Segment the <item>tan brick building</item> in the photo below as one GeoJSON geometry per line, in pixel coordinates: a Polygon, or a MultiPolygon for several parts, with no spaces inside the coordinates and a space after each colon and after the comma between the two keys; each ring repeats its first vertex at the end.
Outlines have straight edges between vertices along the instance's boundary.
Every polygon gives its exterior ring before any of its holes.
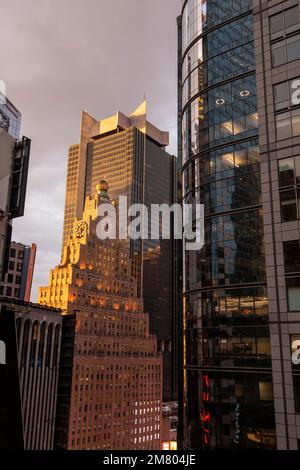
{"type": "MultiPolygon", "coordinates": [[[[62,263],[51,271],[49,286],[39,288],[39,304],[61,308],[65,314],[76,314],[77,321],[69,397],[62,393],[58,397],[58,429],[55,446],[59,448],[78,449],[159,449],[160,439],[162,389],[162,360],[157,351],[156,337],[149,334],[149,321],[148,314],[144,313],[142,299],[137,297],[136,283],[131,276],[131,265],[128,246],[125,242],[114,240],[99,241],[96,231],[98,222],[97,209],[101,202],[108,203],[107,184],[103,181],[98,185],[94,198],[87,197],[82,220],[75,219],[73,231],[64,248],[62,263]]],[[[61,380],[62,389],[68,379],[67,374],[61,380]]]]}

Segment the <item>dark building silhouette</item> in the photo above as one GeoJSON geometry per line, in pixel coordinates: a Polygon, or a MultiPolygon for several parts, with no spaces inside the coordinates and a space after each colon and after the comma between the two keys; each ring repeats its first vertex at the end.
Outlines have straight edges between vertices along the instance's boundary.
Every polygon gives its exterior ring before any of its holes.
{"type": "MultiPolygon", "coordinates": [[[[6,365],[0,365],[0,382],[9,384],[5,387],[1,387],[1,393],[5,395],[0,402],[1,411],[0,415],[3,423],[9,423],[7,432],[0,436],[0,447],[4,449],[47,450],[53,449],[56,414],[59,368],[63,318],[58,310],[3,298],[0,302],[1,310],[0,318],[1,326],[0,340],[5,343],[7,351],[6,365]],[[8,382],[4,382],[7,378],[8,382]]],[[[67,329],[73,328],[69,324],[65,324],[67,329]]],[[[73,321],[71,316],[69,322],[73,321]]]]}
{"type": "Polygon", "coordinates": [[[9,255],[6,272],[3,273],[3,281],[0,285],[0,296],[6,297],[27,302],[30,301],[31,290],[36,254],[36,245],[29,246],[14,242],[11,242],[9,255]]]}

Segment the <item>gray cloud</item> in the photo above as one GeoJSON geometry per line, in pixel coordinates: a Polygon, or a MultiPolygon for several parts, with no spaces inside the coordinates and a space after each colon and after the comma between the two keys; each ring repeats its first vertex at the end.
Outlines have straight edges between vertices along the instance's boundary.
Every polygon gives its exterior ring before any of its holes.
{"type": "Polygon", "coordinates": [[[158,126],[171,132],[171,152],[176,153],[177,77],[177,41],[176,18],[180,11],[182,0],[53,0],[10,0],[1,6],[1,24],[0,37],[5,47],[0,47],[1,79],[6,82],[8,96],[22,113],[22,133],[33,139],[25,217],[14,221],[13,238],[17,241],[28,243],[36,242],[38,246],[37,258],[32,296],[33,300],[37,300],[37,287],[48,283],[49,269],[59,263],[64,203],[65,183],[68,145],[78,142],[80,115],[80,110],[85,109],[99,120],[119,110],[129,114],[143,98],[145,92],[148,99],[149,119],[158,126]]]}

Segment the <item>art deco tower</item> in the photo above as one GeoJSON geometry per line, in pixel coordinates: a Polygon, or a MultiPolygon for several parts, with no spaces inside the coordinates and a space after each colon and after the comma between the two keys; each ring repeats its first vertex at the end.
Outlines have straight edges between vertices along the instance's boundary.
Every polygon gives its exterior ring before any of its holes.
{"type": "Polygon", "coordinates": [[[57,415],[57,429],[55,441],[55,448],[82,449],[159,449],[162,393],[162,358],[157,352],[157,344],[155,336],[149,334],[149,315],[143,312],[142,299],[137,296],[137,283],[132,279],[130,255],[128,247],[124,241],[108,240],[100,241],[95,231],[99,220],[97,213],[98,206],[103,202],[108,203],[107,183],[103,181],[95,189],[95,197],[87,197],[82,217],[74,220],[72,233],[68,237],[68,241],[65,245],[61,264],[51,271],[49,287],[39,288],[39,304],[61,308],[65,314],[76,314],[77,320],[74,354],[71,367],[72,371],[71,375],[66,374],[60,378],[57,415]]]}
{"type": "MultiPolygon", "coordinates": [[[[129,117],[120,112],[99,121],[82,111],[80,138],[79,144],[70,146],[69,150],[64,221],[63,244],[62,252],[68,241],[69,235],[73,233],[74,220],[82,218],[86,197],[93,197],[97,185],[101,179],[105,179],[109,186],[111,199],[117,200],[119,196],[128,196],[128,206],[138,203],[144,203],[148,208],[152,204],[167,204],[171,206],[175,200],[175,158],[165,151],[169,141],[169,134],[160,130],[147,121],[146,101],[144,101],[129,117]]],[[[128,240],[132,274],[136,281],[138,296],[143,297],[145,309],[149,314],[150,332],[156,335],[164,358],[164,400],[173,400],[176,396],[177,375],[176,354],[176,324],[173,293],[174,287],[174,248],[172,240],[128,240]]]]}

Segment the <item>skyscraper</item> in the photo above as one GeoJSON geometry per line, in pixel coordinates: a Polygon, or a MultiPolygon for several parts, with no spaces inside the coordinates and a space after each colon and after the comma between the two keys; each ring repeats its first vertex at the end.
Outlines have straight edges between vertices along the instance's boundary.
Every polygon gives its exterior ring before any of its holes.
{"type": "Polygon", "coordinates": [[[299,0],[289,1],[276,1],[264,3],[254,0],[253,5],[256,61],[257,97],[259,117],[260,158],[262,197],[264,219],[266,276],[268,291],[268,305],[272,351],[272,365],[277,442],[277,448],[283,450],[300,448],[300,371],[299,358],[300,320],[300,264],[299,188],[300,148],[300,92],[300,7],[299,0]]]}
{"type": "Polygon", "coordinates": [[[98,207],[103,203],[109,203],[107,192],[108,186],[104,180],[96,186],[94,196],[86,199],[85,208],[81,219],[74,219],[73,231],[64,247],[63,259],[61,264],[50,272],[50,286],[39,288],[39,304],[62,308],[63,314],[76,314],[76,328],[74,352],[69,374],[64,375],[61,386],[67,387],[68,393],[59,392],[55,448],[82,449],[113,449],[118,450],[147,449],[158,450],[160,446],[160,437],[162,398],[162,356],[157,351],[157,342],[155,336],[149,334],[149,315],[144,313],[142,300],[137,294],[137,282],[132,278],[130,251],[127,244],[122,240],[99,240],[97,233],[97,226],[99,222],[98,207]]]}
{"type": "MultiPolygon", "coordinates": [[[[165,149],[169,142],[169,134],[160,130],[147,121],[146,100],[128,117],[120,112],[108,118],[98,121],[85,112],[82,112],[80,140],[79,144],[70,146],[69,150],[62,252],[67,243],[69,235],[73,233],[74,220],[82,218],[86,197],[93,197],[97,185],[102,178],[109,184],[111,200],[118,200],[118,196],[128,196],[128,207],[137,203],[144,203],[148,208],[152,204],[167,204],[171,206],[175,200],[176,159],[167,153],[165,149]]],[[[176,345],[176,324],[174,298],[174,246],[172,240],[127,240],[130,252],[132,274],[137,283],[137,295],[143,297],[145,310],[150,316],[150,332],[156,335],[164,358],[164,383],[163,392],[165,401],[176,398],[177,388],[176,345]]]]}
{"type": "Polygon", "coordinates": [[[185,253],[184,310],[185,341],[183,445],[197,448],[270,447],[295,450],[299,448],[300,378],[299,361],[300,343],[299,300],[300,296],[299,201],[299,167],[300,11],[299,1],[189,1],[184,2],[178,25],[182,27],[179,81],[179,111],[181,124],[183,189],[183,200],[205,203],[205,247],[197,253],[185,253]],[[193,418],[199,411],[200,419],[193,418]]]}
{"type": "Polygon", "coordinates": [[[21,114],[9,100],[0,92],[0,151],[1,155],[0,176],[0,283],[1,281],[3,272],[7,267],[10,245],[12,229],[12,219],[23,215],[24,211],[30,150],[31,140],[25,137],[19,140],[19,136],[21,119],[21,114]]]}
{"type": "Polygon", "coordinates": [[[14,242],[11,242],[8,262],[6,272],[3,273],[3,281],[0,285],[0,296],[6,297],[19,300],[26,302],[30,302],[30,298],[36,251],[36,245],[29,246],[14,242]]]}
{"type": "MultiPolygon", "coordinates": [[[[6,384],[0,388],[0,449],[47,450],[53,449],[55,424],[60,352],[63,321],[60,311],[54,309],[10,299],[0,299],[0,339],[4,341],[7,350],[6,361],[0,368],[0,374],[1,384],[6,384]]],[[[63,324],[73,323],[73,331],[75,327],[74,316],[68,316],[63,324]]]]}

